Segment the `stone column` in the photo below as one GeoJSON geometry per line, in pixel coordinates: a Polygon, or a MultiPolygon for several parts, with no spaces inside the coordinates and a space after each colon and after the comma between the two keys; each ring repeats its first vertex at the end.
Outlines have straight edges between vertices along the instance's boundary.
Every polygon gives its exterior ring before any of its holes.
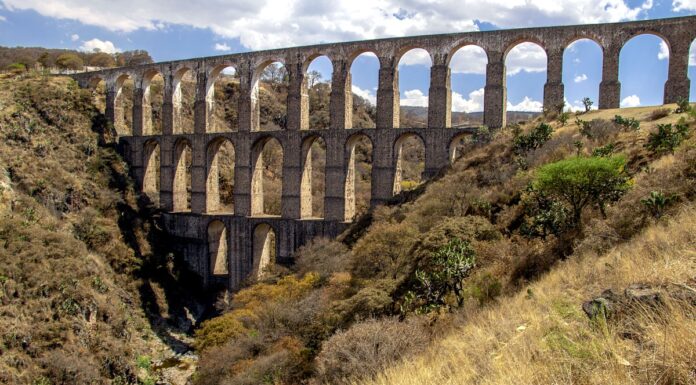
{"type": "Polygon", "coordinates": [[[239,126],[238,130],[241,132],[258,131],[259,127],[259,122],[258,118],[259,114],[257,99],[258,101],[258,87],[255,83],[254,78],[253,68],[250,63],[240,63],[238,70],[239,71],[240,85],[238,104],[238,122],[239,126]]]}
{"type": "Polygon", "coordinates": [[[428,108],[428,128],[442,128],[451,127],[451,110],[452,104],[451,95],[450,74],[451,72],[449,67],[445,62],[444,58],[436,57],[436,63],[431,67],[428,108]]]}
{"type": "Polygon", "coordinates": [[[378,86],[377,97],[376,128],[399,128],[399,120],[400,104],[398,81],[398,67],[394,57],[379,57],[380,64],[378,86]]]}
{"type": "Polygon", "coordinates": [[[201,135],[194,135],[191,144],[192,158],[191,171],[191,213],[201,213],[205,212],[206,200],[206,137],[201,135]]]}
{"type": "Polygon", "coordinates": [[[300,192],[302,177],[302,159],[303,154],[300,132],[296,132],[289,136],[287,141],[281,142],[283,146],[283,161],[282,184],[281,207],[281,214],[283,218],[293,219],[297,219],[301,217],[300,192]]]}
{"type": "Polygon", "coordinates": [[[393,195],[393,187],[395,171],[393,159],[393,139],[389,132],[381,131],[375,133],[373,144],[373,161],[371,177],[371,207],[386,203],[393,195]]]}
{"type": "Polygon", "coordinates": [[[351,87],[352,85],[351,80],[350,67],[349,63],[344,60],[336,60],[332,62],[333,69],[329,111],[330,115],[330,129],[340,130],[350,128],[352,128],[352,118],[353,100],[351,87]]]}
{"type": "Polygon", "coordinates": [[[173,75],[170,69],[163,74],[164,82],[163,98],[162,111],[162,130],[164,135],[173,135],[173,75]]]}
{"type": "Polygon", "coordinates": [[[115,130],[116,119],[115,114],[115,109],[116,99],[117,93],[113,85],[107,85],[105,97],[105,116],[108,122],[112,124],[115,130]]]}
{"type": "Polygon", "coordinates": [[[620,108],[620,103],[621,85],[618,79],[619,57],[621,46],[618,44],[612,44],[607,47],[603,47],[603,57],[602,80],[599,89],[599,109],[605,109],[620,108]]]}
{"type": "Polygon", "coordinates": [[[547,49],[547,80],[544,86],[543,105],[544,111],[562,112],[562,108],[564,101],[564,85],[562,81],[563,55],[563,47],[555,47],[547,49]]]}
{"type": "Polygon", "coordinates": [[[143,102],[144,90],[140,87],[135,87],[133,91],[132,125],[132,136],[143,136],[143,102]]]}
{"type": "Polygon", "coordinates": [[[173,165],[174,149],[174,138],[170,136],[163,136],[160,145],[160,205],[164,211],[173,211],[173,191],[174,169],[173,165]]]}
{"type": "Polygon", "coordinates": [[[207,129],[208,109],[206,98],[207,94],[207,76],[204,68],[198,71],[196,75],[195,97],[194,106],[194,133],[206,133],[207,129]]]}
{"type": "Polygon", "coordinates": [[[664,91],[664,104],[675,103],[680,99],[689,99],[690,89],[690,80],[688,77],[689,55],[690,47],[692,40],[687,36],[677,36],[670,39],[670,50],[668,74],[668,78],[665,84],[664,91]]]}
{"type": "Polygon", "coordinates": [[[235,142],[235,179],[233,188],[234,206],[234,215],[247,216],[251,215],[251,203],[250,199],[251,177],[251,144],[249,138],[241,138],[235,142]]]}
{"type": "Polygon", "coordinates": [[[142,135],[152,135],[154,131],[153,126],[152,110],[151,91],[149,82],[147,85],[143,81],[142,110],[142,135]]]}
{"type": "Polygon", "coordinates": [[[308,91],[302,63],[288,63],[286,67],[288,72],[289,78],[287,101],[287,130],[305,130],[309,128],[309,106],[308,91]]]}
{"type": "Polygon", "coordinates": [[[325,220],[341,221],[345,221],[345,192],[346,170],[344,166],[344,144],[340,139],[340,135],[326,135],[326,142],[325,184],[324,214],[325,220]]]}
{"type": "Polygon", "coordinates": [[[484,99],[484,124],[490,128],[500,128],[506,126],[506,105],[507,101],[506,88],[506,72],[503,54],[499,52],[489,52],[490,61],[487,65],[486,72],[486,81],[484,99]]]}
{"type": "Polygon", "coordinates": [[[449,164],[449,158],[448,143],[451,135],[448,131],[426,132],[424,136],[423,134],[425,155],[425,168],[423,174],[423,179],[426,180],[435,177],[441,169],[449,164]]]}

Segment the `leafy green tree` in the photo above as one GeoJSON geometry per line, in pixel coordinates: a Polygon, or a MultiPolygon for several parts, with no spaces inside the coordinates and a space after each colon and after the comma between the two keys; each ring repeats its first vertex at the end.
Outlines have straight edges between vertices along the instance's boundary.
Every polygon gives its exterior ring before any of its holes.
{"type": "Polygon", "coordinates": [[[583,209],[589,205],[596,205],[605,217],[605,207],[608,202],[615,201],[629,188],[629,179],[625,171],[625,160],[623,156],[615,156],[613,157],[575,157],[548,164],[540,168],[533,183],[533,189],[558,202],[562,202],[569,209],[572,227],[579,227],[583,209]]]}
{"type": "Polygon", "coordinates": [[[89,65],[91,66],[108,68],[113,67],[117,64],[113,56],[107,53],[103,52],[98,52],[93,54],[89,58],[89,65]]]}
{"type": "Polygon", "coordinates": [[[74,70],[78,70],[82,69],[84,65],[83,61],[80,57],[75,54],[71,53],[65,53],[58,56],[56,60],[56,64],[60,69],[67,70],[67,69],[74,70]]]}
{"type": "Polygon", "coordinates": [[[427,313],[442,308],[450,308],[447,299],[453,296],[458,306],[462,306],[465,296],[463,280],[468,277],[475,266],[475,252],[467,241],[455,238],[437,250],[428,258],[424,260],[414,274],[415,283],[413,289],[407,292],[402,309],[402,313],[412,309],[419,313],[427,313]]]}

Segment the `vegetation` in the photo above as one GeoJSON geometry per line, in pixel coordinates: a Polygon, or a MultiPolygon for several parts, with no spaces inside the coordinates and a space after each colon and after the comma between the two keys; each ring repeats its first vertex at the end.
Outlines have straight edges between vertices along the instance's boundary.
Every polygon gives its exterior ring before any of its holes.
{"type": "Polygon", "coordinates": [[[679,122],[673,128],[672,124],[659,124],[657,127],[657,132],[650,132],[646,146],[647,148],[656,153],[673,153],[675,149],[689,134],[689,126],[683,122],[679,122]]]}
{"type": "Polygon", "coordinates": [[[595,103],[588,97],[584,97],[582,100],[582,103],[585,109],[585,112],[589,112],[591,110],[591,106],[595,103]]]}

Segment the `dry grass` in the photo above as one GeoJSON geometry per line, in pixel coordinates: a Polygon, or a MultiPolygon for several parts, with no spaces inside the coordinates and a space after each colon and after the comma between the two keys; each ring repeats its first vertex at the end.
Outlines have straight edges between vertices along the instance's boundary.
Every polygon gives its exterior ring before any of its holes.
{"type": "Polygon", "coordinates": [[[693,286],[696,268],[696,206],[690,203],[665,224],[656,224],[648,228],[638,237],[599,256],[588,253],[576,256],[557,267],[527,290],[485,309],[470,317],[463,326],[457,328],[418,357],[406,360],[382,373],[374,380],[360,383],[385,385],[430,384],[680,384],[694,383],[696,356],[696,325],[694,304],[673,300],[659,313],[638,310],[628,321],[598,325],[588,321],[579,305],[608,288],[620,291],[632,283],[645,283],[666,288],[676,284],[693,286]],[[640,333],[640,338],[628,339],[621,337],[626,330],[640,333]]]}

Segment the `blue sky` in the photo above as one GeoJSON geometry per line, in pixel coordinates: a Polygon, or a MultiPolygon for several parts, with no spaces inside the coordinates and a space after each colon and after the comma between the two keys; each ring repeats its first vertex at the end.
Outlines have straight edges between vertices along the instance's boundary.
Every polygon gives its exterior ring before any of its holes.
{"type": "MultiPolygon", "coordinates": [[[[397,2],[393,0],[336,0],[329,2],[302,0],[206,0],[194,2],[179,0],[50,0],[0,0],[0,46],[36,46],[90,50],[94,48],[110,51],[145,49],[158,61],[290,46],[385,37],[546,25],[580,24],[691,15],[696,13],[696,0],[589,0],[582,2],[563,0],[546,1],[500,0],[483,1],[467,0],[411,0],[397,2]]],[[[661,103],[668,62],[659,38],[648,34],[631,39],[621,52],[620,78],[622,85],[621,101],[623,106],[654,105],[661,103]]],[[[546,76],[546,56],[540,48],[528,43],[514,48],[507,57],[508,108],[520,110],[540,110],[546,76]]],[[[584,40],[574,43],[564,54],[563,80],[568,104],[577,108],[582,98],[588,96],[596,102],[601,74],[601,51],[595,43],[584,40]]],[[[482,51],[470,48],[459,51],[452,59],[453,110],[458,111],[481,111],[483,104],[483,90],[486,59],[482,51]]],[[[412,50],[400,61],[400,86],[402,105],[427,105],[430,60],[422,51],[412,50]]],[[[367,55],[358,57],[352,67],[353,90],[373,101],[376,93],[378,63],[376,57],[367,55]]],[[[692,58],[688,74],[692,81],[690,100],[696,100],[696,44],[692,44],[692,58]]],[[[322,73],[324,79],[330,79],[331,65],[325,58],[319,58],[309,67],[322,73]]]]}

